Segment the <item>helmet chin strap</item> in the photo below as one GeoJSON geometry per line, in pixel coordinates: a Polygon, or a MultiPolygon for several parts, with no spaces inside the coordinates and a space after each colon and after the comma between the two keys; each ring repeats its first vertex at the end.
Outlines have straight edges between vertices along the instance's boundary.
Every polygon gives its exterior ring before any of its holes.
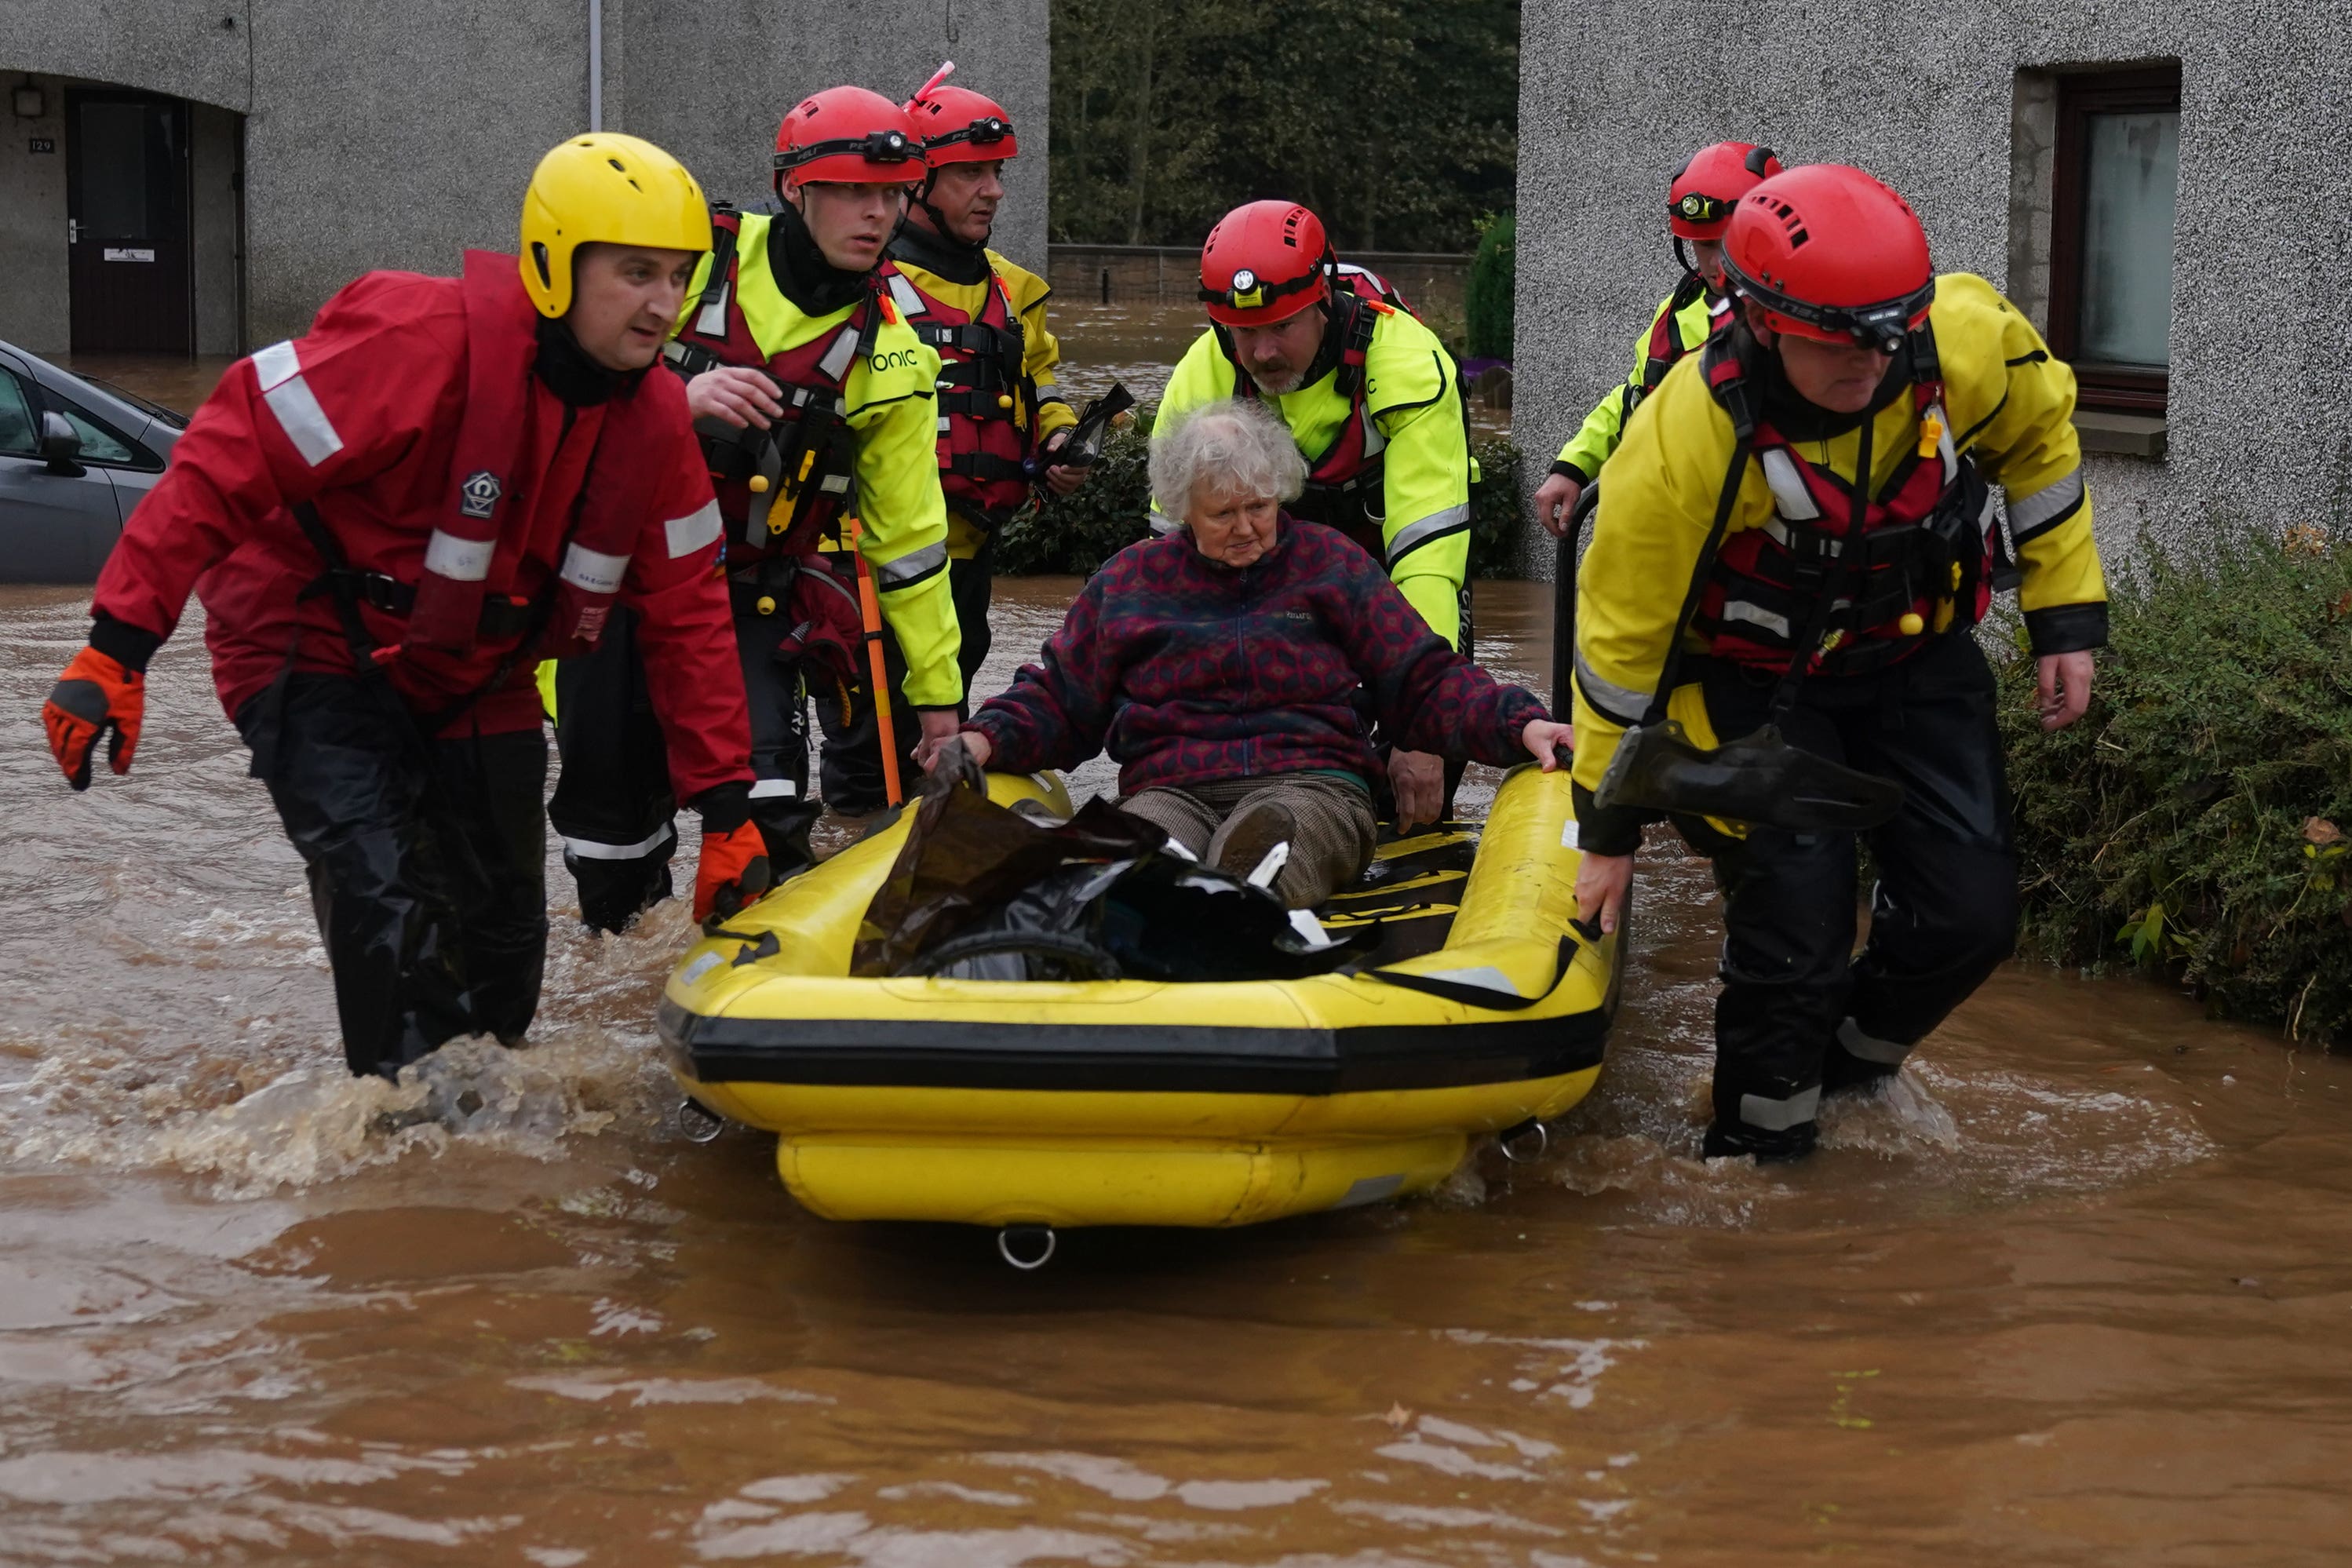
{"type": "MultiPolygon", "coordinates": [[[[939,173],[935,170],[929,174],[914,193],[914,205],[919,205],[929,216],[934,237],[942,244],[975,256],[985,249],[992,235],[992,227],[979,242],[967,242],[955,234],[945,216],[929,198],[939,173]]],[[[903,213],[899,224],[904,225],[908,215],[903,213]]]]}

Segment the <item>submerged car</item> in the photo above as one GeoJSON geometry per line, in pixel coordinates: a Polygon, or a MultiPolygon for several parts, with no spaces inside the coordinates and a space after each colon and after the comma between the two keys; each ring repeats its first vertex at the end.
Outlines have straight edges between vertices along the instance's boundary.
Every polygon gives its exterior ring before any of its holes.
{"type": "Polygon", "coordinates": [[[0,583],[84,584],[94,580],[133,509],[161,477],[187,417],[89,375],[73,374],[0,340],[0,583]]]}

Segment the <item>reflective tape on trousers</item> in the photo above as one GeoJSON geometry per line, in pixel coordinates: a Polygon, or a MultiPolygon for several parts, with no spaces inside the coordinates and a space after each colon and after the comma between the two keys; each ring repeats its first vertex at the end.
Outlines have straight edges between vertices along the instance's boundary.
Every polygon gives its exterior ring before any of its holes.
{"type": "Polygon", "coordinates": [[[567,854],[580,858],[608,861],[623,861],[642,858],[675,841],[675,827],[665,823],[656,833],[634,844],[615,845],[566,836],[561,839],[567,854]]]}
{"type": "Polygon", "coordinates": [[[1850,1055],[1859,1059],[1889,1066],[1898,1066],[1907,1058],[1911,1046],[1877,1038],[1862,1032],[1850,1016],[1841,1022],[1837,1035],[1840,1046],[1850,1055]]]}
{"type": "Polygon", "coordinates": [[[1739,1119],[1746,1125],[1766,1131],[1783,1131],[1816,1120],[1822,1089],[1816,1085],[1785,1100],[1771,1100],[1751,1093],[1742,1095],[1739,1103],[1739,1119]]]}

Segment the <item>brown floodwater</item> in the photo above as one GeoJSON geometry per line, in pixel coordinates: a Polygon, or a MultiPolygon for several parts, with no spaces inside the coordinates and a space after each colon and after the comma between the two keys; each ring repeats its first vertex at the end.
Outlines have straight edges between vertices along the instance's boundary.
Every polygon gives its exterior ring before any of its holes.
{"type": "MultiPolygon", "coordinates": [[[[2342,1479],[2351,1466],[2352,1064],[2206,1021],[2165,988],[2011,965],[1929,1042],[1894,1095],[1835,1113],[1818,1156],[1796,1169],[1698,1163],[1715,940],[1704,868],[1660,852],[1646,863],[1627,999],[1599,1089],[1527,1167],[1484,1153],[1438,1199],[1227,1233],[1076,1233],[1043,1273],[1008,1271],[979,1230],[830,1225],[795,1209],[759,1135],[687,1142],[656,1055],[651,1012],[687,923],[674,903],[621,940],[580,936],[561,871],[546,1001],[528,1051],[453,1047],[410,1089],[347,1079],[299,868],[212,698],[194,626],[158,658],[137,773],[73,796],[55,778],[33,715],[84,628],[79,591],[0,590],[0,1563],[855,1564],[886,1568],[1278,1563],[1302,1567],[1786,1563],[2332,1563],[2352,1538],[2342,1479]]],[[[1548,612],[1536,585],[1488,584],[1478,615],[1506,671],[1539,679],[1548,612]]],[[[996,681],[1055,620],[1072,582],[1003,583],[996,681]]]]}

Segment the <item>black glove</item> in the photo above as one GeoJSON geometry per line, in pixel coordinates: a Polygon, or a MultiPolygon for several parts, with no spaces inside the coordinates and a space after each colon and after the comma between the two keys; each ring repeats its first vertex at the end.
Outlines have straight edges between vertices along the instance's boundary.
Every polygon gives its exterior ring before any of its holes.
{"type": "Polygon", "coordinates": [[[961,738],[958,736],[949,740],[938,749],[925,775],[922,790],[927,796],[947,795],[960,784],[966,784],[985,799],[987,793],[986,772],[974,758],[961,738]]]}

